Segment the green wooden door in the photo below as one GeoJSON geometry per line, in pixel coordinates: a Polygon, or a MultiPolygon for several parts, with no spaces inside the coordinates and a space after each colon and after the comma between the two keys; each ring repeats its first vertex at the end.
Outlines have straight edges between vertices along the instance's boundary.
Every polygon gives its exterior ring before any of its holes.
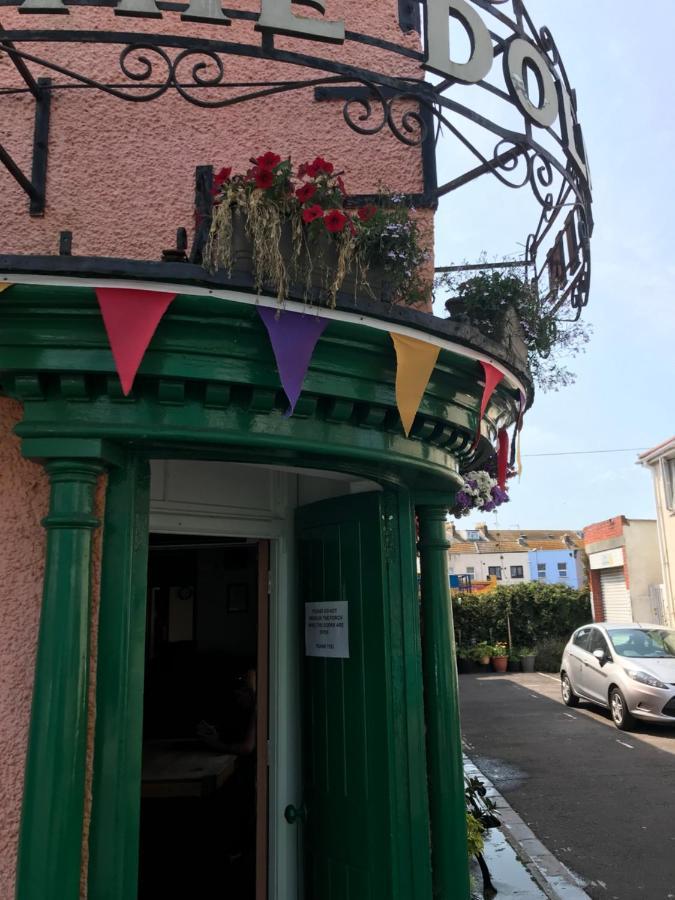
{"type": "Polygon", "coordinates": [[[395,710],[390,637],[392,584],[400,584],[400,578],[391,579],[391,566],[400,567],[400,553],[387,551],[391,536],[399,532],[391,527],[395,512],[384,511],[386,494],[371,492],[322,502],[298,510],[300,597],[304,621],[305,603],[348,602],[349,658],[304,657],[304,798],[307,816],[304,828],[305,900],[387,900],[401,896],[396,844],[410,823],[398,823],[395,781],[396,758],[395,719],[406,715],[395,710]]]}

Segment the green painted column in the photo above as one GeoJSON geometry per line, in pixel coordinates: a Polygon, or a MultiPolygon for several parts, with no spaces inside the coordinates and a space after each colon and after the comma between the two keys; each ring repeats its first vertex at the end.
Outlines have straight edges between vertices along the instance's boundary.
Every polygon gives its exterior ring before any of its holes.
{"type": "Polygon", "coordinates": [[[51,487],[49,515],[43,521],[47,534],[43,597],[39,632],[20,833],[16,894],[17,900],[79,900],[87,733],[87,690],[88,686],[92,532],[101,524],[93,514],[94,492],[98,476],[103,472],[103,464],[92,460],[59,459],[46,462],[51,487]]]}
{"type": "Polygon", "coordinates": [[[423,631],[422,639],[425,703],[427,734],[427,757],[431,827],[433,896],[436,900],[468,900],[470,894],[457,676],[448,576],[447,554],[448,544],[445,531],[447,507],[443,506],[418,505],[423,631]]]}
{"type": "Polygon", "coordinates": [[[138,879],[140,793],[141,780],[147,579],[150,470],[147,460],[131,457],[126,464],[110,471],[106,502],[100,608],[96,697],[96,721],[92,809],[89,836],[89,863],[88,900],[129,900],[136,897],[138,879]]]}

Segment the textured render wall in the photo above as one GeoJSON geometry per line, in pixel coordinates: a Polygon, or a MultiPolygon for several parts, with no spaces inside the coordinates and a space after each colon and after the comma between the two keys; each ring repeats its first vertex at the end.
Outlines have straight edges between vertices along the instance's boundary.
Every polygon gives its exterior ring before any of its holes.
{"type": "Polygon", "coordinates": [[[646,520],[628,520],[624,533],[626,540],[624,551],[626,564],[627,576],[630,580],[631,601],[634,615],[638,621],[655,621],[655,616],[652,602],[649,595],[649,586],[661,583],[662,574],[656,521],[646,520]]]}
{"type": "Polygon", "coordinates": [[[666,500],[666,489],[662,473],[658,465],[651,465],[654,481],[654,486],[657,516],[657,521],[665,599],[666,624],[671,627],[675,626],[675,515],[669,510],[666,500]]]}
{"type": "Polygon", "coordinates": [[[0,636],[0,789],[0,900],[10,900],[14,895],[14,873],[33,680],[35,653],[39,621],[44,560],[44,531],[40,523],[48,508],[48,483],[43,468],[21,458],[18,439],[12,435],[12,428],[21,418],[21,406],[13,401],[0,398],[0,636]]]}
{"type": "MultiPolygon", "coordinates": [[[[173,91],[149,103],[129,103],[90,89],[55,92],[52,106],[46,214],[41,220],[28,217],[26,198],[9,174],[0,166],[0,190],[4,224],[0,253],[57,253],[59,230],[73,230],[73,253],[158,260],[163,249],[174,245],[176,227],[193,225],[194,171],[196,165],[234,165],[235,170],[246,170],[249,156],[272,149],[299,162],[323,154],[344,171],[348,190],[354,193],[371,192],[382,186],[401,191],[420,191],[422,186],[421,150],[402,145],[386,128],[377,136],[356,135],[343,121],[342,102],[315,102],[311,89],[250,102],[222,110],[203,110],[189,104],[173,91]]],[[[14,7],[3,7],[2,21],[5,28],[70,28],[161,32],[259,44],[261,37],[250,22],[234,22],[231,27],[181,22],[178,13],[165,13],[162,20],[115,17],[112,9],[71,8],[69,16],[20,15],[14,7]]],[[[326,0],[326,19],[344,19],[347,30],[369,34],[418,50],[418,36],[402,34],[398,22],[398,1],[326,0]]],[[[418,62],[348,41],[342,47],[277,36],[277,47],[323,57],[332,56],[374,70],[420,78],[422,74],[418,62]]],[[[0,139],[26,170],[30,171],[33,105],[28,95],[8,95],[1,99],[0,139]]],[[[121,80],[118,62],[120,46],[50,45],[50,58],[107,82],[121,80]]],[[[320,71],[227,55],[227,79],[234,81],[315,78],[320,71]]],[[[0,87],[19,83],[9,59],[0,57],[0,87]]],[[[259,4],[250,0],[230,0],[227,7],[259,12],[259,4]]],[[[302,15],[319,15],[299,6],[302,15]]],[[[199,97],[217,96],[201,90],[199,97]]],[[[160,80],[161,66],[153,80],[160,80]]],[[[39,54],[40,44],[30,48],[39,54]]]]}
{"type": "MultiPolygon", "coordinates": [[[[0,800],[0,900],[10,900],[14,895],[16,856],[26,753],[43,582],[45,533],[40,521],[48,513],[49,500],[48,479],[42,467],[22,458],[18,439],[12,433],[13,426],[21,419],[21,404],[0,397],[0,636],[0,800]]],[[[86,873],[86,842],[91,804],[91,786],[94,736],[96,655],[102,537],[102,528],[93,535],[91,643],[89,705],[83,868],[86,873]]],[[[95,514],[102,520],[104,512],[106,478],[100,478],[95,497],[95,514]]]]}

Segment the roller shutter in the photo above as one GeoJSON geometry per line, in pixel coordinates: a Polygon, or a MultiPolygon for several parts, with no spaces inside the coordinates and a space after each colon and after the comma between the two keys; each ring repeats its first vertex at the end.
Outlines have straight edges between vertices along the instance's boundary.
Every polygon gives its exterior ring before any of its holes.
{"type": "Polygon", "coordinates": [[[602,596],[602,603],[605,621],[621,623],[633,621],[630,593],[626,587],[623,567],[604,569],[600,573],[600,580],[602,596]]]}

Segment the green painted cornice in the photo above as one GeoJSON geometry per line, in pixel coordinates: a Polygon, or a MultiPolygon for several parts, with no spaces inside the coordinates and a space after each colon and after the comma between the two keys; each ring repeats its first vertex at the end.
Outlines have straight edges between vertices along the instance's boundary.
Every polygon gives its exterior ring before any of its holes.
{"type": "MultiPolygon", "coordinates": [[[[490,442],[483,438],[474,456],[471,449],[482,390],[481,364],[459,350],[442,349],[409,438],[404,437],[395,402],[396,357],[389,334],[362,314],[357,321],[331,320],[316,349],[294,417],[283,417],[286,405],[269,340],[253,303],[207,295],[179,294],[160,324],[146,354],[130,396],[123,398],[93,287],[20,284],[5,292],[0,303],[0,383],[4,392],[24,403],[24,418],[17,428],[29,455],[44,456],[49,441],[101,441],[101,448],[128,445],[150,455],[223,458],[337,469],[423,489],[451,493],[457,488],[459,467],[476,464],[489,450],[490,442]]],[[[497,389],[483,421],[483,432],[493,441],[497,428],[515,421],[519,392],[505,381],[497,389]]]]}

